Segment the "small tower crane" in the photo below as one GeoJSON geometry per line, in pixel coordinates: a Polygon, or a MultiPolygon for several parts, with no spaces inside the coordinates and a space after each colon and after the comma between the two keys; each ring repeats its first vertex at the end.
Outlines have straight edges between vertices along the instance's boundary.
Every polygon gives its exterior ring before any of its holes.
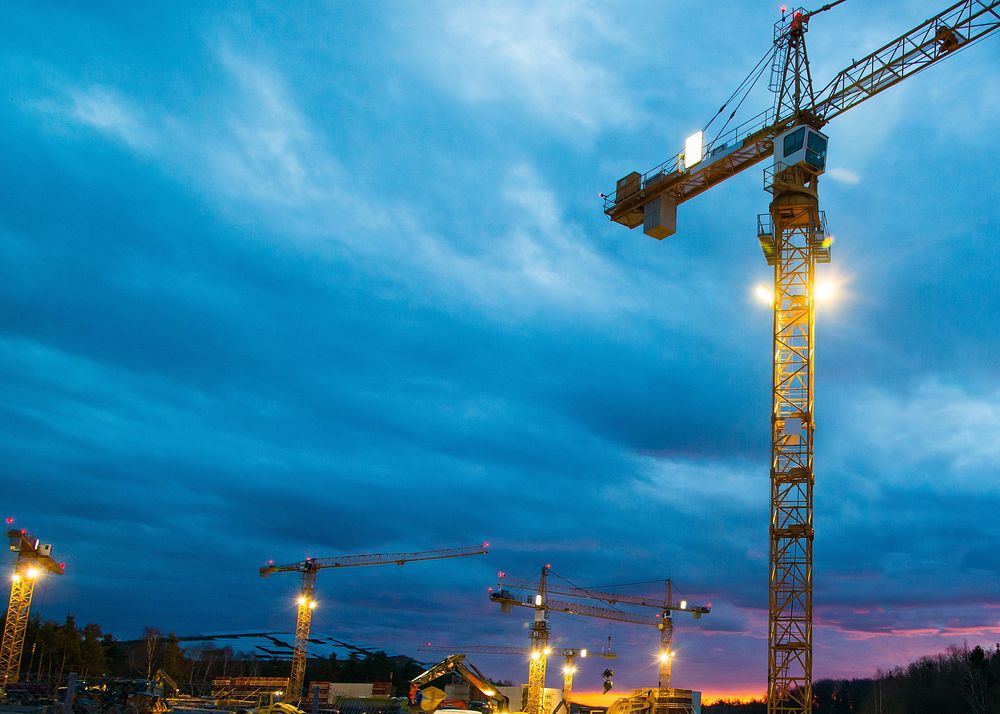
{"type": "Polygon", "coordinates": [[[523,595],[513,591],[529,588],[521,587],[524,583],[508,583],[503,572],[499,573],[499,581],[496,589],[490,588],[490,599],[500,604],[502,612],[511,612],[514,606],[532,608],[535,613],[531,632],[527,703],[525,709],[526,714],[544,714],[544,688],[547,657],[554,653],[549,644],[548,614],[552,611],[657,627],[660,622],[659,618],[625,611],[549,598],[548,578],[552,567],[548,564],[542,567],[539,582],[523,595]]]}
{"type": "MultiPolygon", "coordinates": [[[[505,655],[512,655],[530,657],[532,651],[528,648],[484,645],[454,646],[434,645],[429,644],[419,647],[417,651],[440,652],[454,652],[505,655]]],[[[569,711],[569,703],[572,695],[574,676],[578,669],[576,662],[577,658],[583,659],[588,657],[590,651],[586,648],[571,648],[559,647],[552,650],[554,654],[563,656],[564,660],[563,673],[564,677],[563,698],[567,712],[569,711]]],[[[616,653],[609,648],[600,650],[599,656],[609,659],[613,659],[617,657],[616,653]]]]}
{"type": "MultiPolygon", "coordinates": [[[[672,581],[667,578],[664,596],[633,595],[614,593],[593,589],[549,584],[547,592],[582,599],[598,600],[611,605],[621,603],[643,607],[654,608],[659,611],[657,625],[660,635],[660,646],[657,659],[659,666],[659,699],[663,701],[670,689],[671,671],[674,654],[673,649],[673,612],[689,612],[695,620],[711,612],[710,606],[690,603],[686,600],[674,601],[672,581]]],[[[506,579],[503,584],[508,588],[524,589],[530,586],[527,582],[506,579]]]]}
{"type": "Polygon", "coordinates": [[[320,570],[332,568],[357,567],[390,564],[402,565],[409,562],[444,559],[484,554],[488,552],[488,542],[478,546],[470,546],[448,549],[402,553],[368,554],[313,558],[283,565],[274,565],[272,561],[259,569],[260,577],[267,577],[274,573],[285,572],[297,572],[302,575],[297,607],[296,627],[287,700],[297,701],[301,698],[305,675],[308,641],[311,624],[312,610],[316,607],[315,590],[317,576],[320,570]]]}
{"type": "MultiPolygon", "coordinates": [[[[7,533],[10,543],[10,550],[17,553],[17,557],[12,578],[10,597],[0,644],[0,694],[4,693],[8,685],[15,683],[18,679],[26,630],[34,588],[39,578],[45,573],[61,576],[65,571],[65,564],[56,562],[51,556],[52,544],[44,544],[25,530],[10,528],[7,533]]],[[[7,526],[13,525],[13,518],[6,518],[7,526]]]]}
{"type": "MultiPolygon", "coordinates": [[[[770,62],[774,107],[706,143],[702,131],[688,138],[683,151],[643,175],[633,171],[618,181],[613,195],[604,196],[604,212],[611,220],[632,229],[642,224],[644,233],[660,240],[675,233],[678,205],[773,155],[773,164],[764,170],[764,187],[772,196],[768,213],[757,217],[757,236],[768,265],[774,268],[771,406],[769,636],[767,705],[769,714],[809,714],[812,709],[813,561],[814,409],[814,282],[816,263],[829,263],[831,242],[824,213],[819,210],[818,182],[826,167],[828,139],[821,131],[832,119],[920,71],[975,44],[1000,28],[1000,0],[961,0],[836,74],[822,90],[814,90],[805,41],[811,19],[845,1],[835,0],[811,12],[796,8],[775,23],[770,62]]],[[[755,81],[756,67],[730,101],[747,96],[755,81]]],[[[759,77],[768,66],[761,60],[759,77]]],[[[721,116],[729,101],[715,114],[721,116]]]]}

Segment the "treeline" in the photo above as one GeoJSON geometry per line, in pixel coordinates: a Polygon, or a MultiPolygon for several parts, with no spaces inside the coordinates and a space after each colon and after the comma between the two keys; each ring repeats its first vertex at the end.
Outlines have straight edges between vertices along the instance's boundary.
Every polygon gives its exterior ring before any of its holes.
{"type": "MultiPolygon", "coordinates": [[[[173,632],[165,634],[156,628],[146,627],[141,640],[120,641],[94,623],[78,627],[72,615],[62,624],[33,617],[27,627],[20,671],[21,680],[64,681],[71,671],[85,678],[103,677],[150,678],[161,668],[187,692],[207,694],[213,678],[251,676],[278,677],[289,676],[289,661],[258,658],[251,654],[234,652],[231,647],[184,647],[173,632]]],[[[311,659],[307,662],[306,681],[377,682],[393,681],[397,693],[404,694],[407,681],[423,671],[423,667],[408,657],[388,656],[384,651],[362,654],[353,653],[346,659],[333,656],[323,659],[311,659]]]]}
{"type": "MultiPolygon", "coordinates": [[[[973,648],[952,646],[943,654],[921,658],[908,666],[877,674],[876,678],[847,680],[822,680],[814,683],[814,714],[1000,714],[1000,643],[990,651],[978,646],[973,648]]],[[[702,707],[705,714],[764,714],[767,706],[762,702],[741,703],[723,701],[702,707]]]]}

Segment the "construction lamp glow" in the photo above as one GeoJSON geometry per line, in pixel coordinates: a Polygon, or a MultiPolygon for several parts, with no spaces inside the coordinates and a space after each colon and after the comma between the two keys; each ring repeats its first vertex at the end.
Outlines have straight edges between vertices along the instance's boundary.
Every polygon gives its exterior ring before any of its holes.
{"type": "Polygon", "coordinates": [[[700,130],[686,139],[685,143],[684,160],[685,168],[690,168],[701,161],[703,157],[703,132],[700,130]]]}
{"type": "Polygon", "coordinates": [[[580,657],[585,658],[586,658],[588,654],[588,650],[585,648],[580,650],[580,657]]]}
{"type": "Polygon", "coordinates": [[[817,301],[828,302],[836,297],[837,290],[837,286],[832,280],[826,279],[827,280],[817,281],[815,285],[815,296],[817,301]]]}
{"type": "Polygon", "coordinates": [[[318,603],[314,600],[310,601],[309,602],[309,607],[310,609],[314,609],[318,603]]]}
{"type": "Polygon", "coordinates": [[[28,567],[25,573],[28,579],[33,579],[37,578],[40,574],[40,572],[37,568],[33,567],[28,567]]]}
{"type": "Polygon", "coordinates": [[[681,600],[680,603],[680,609],[684,610],[685,609],[687,608],[687,601],[685,600],[681,600]]]}
{"type": "Polygon", "coordinates": [[[672,655],[668,652],[661,652],[660,656],[659,657],[660,662],[667,663],[672,655]]]}
{"type": "Polygon", "coordinates": [[[769,288],[763,285],[757,285],[754,289],[754,294],[757,300],[763,304],[769,305],[773,305],[773,291],[769,288]]]}
{"type": "Polygon", "coordinates": [[[551,647],[545,647],[543,651],[543,655],[549,656],[552,652],[552,651],[551,647]]]}
{"type": "Polygon", "coordinates": [[[306,605],[307,601],[305,597],[304,596],[300,596],[297,601],[298,606],[302,606],[306,605]]]}
{"type": "Polygon", "coordinates": [[[536,594],[534,602],[535,602],[535,606],[541,606],[543,602],[543,598],[540,594],[536,594]]]}
{"type": "Polygon", "coordinates": [[[541,655],[537,650],[535,650],[531,652],[531,659],[536,661],[540,659],[541,655]]]}

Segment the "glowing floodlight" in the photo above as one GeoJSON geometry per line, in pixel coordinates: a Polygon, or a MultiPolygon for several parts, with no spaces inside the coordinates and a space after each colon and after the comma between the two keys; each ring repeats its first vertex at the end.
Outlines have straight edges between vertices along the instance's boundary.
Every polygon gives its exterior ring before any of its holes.
{"type": "Polygon", "coordinates": [[[536,594],[534,602],[535,602],[535,606],[540,607],[542,604],[543,600],[542,595],[538,594],[536,594]]]}
{"type": "Polygon", "coordinates": [[[686,139],[685,144],[684,158],[685,168],[690,168],[701,161],[703,157],[703,132],[700,130],[686,139]]]}
{"type": "Polygon", "coordinates": [[[757,300],[763,304],[769,305],[773,305],[773,290],[763,285],[757,285],[754,289],[754,295],[757,300]]]}

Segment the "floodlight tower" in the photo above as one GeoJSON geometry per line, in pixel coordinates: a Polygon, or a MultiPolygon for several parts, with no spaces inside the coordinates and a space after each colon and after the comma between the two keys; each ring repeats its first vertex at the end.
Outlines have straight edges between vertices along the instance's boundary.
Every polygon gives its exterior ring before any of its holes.
{"type": "MultiPolygon", "coordinates": [[[[26,630],[34,588],[39,578],[45,573],[60,575],[65,573],[65,564],[56,562],[51,556],[52,544],[43,544],[25,530],[10,528],[7,533],[10,543],[10,550],[17,553],[11,587],[10,598],[0,644],[0,694],[4,693],[8,685],[15,683],[18,679],[26,630]]],[[[13,518],[6,518],[7,526],[13,525],[13,518]]]]}
{"type": "MultiPolygon", "coordinates": [[[[768,214],[757,217],[757,236],[767,262],[774,269],[771,413],[769,634],[767,703],[769,714],[807,714],[812,711],[813,557],[813,503],[815,264],[830,261],[830,239],[818,199],[818,182],[826,167],[827,138],[820,130],[833,118],[937,62],[974,44],[1000,28],[1000,0],[962,0],[839,72],[820,92],[814,92],[804,37],[812,17],[844,2],[837,0],[811,12],[799,7],[776,22],[771,55],[771,88],[775,93],[775,107],[705,143],[702,131],[687,139],[684,151],[643,175],[633,171],[618,181],[614,195],[604,196],[606,216],[632,229],[642,224],[645,234],[660,240],[676,233],[676,206],[773,155],[773,163],[765,172],[764,186],[772,195],[768,214]]],[[[740,104],[756,82],[756,67],[716,116],[741,94],[740,104]]]]}

